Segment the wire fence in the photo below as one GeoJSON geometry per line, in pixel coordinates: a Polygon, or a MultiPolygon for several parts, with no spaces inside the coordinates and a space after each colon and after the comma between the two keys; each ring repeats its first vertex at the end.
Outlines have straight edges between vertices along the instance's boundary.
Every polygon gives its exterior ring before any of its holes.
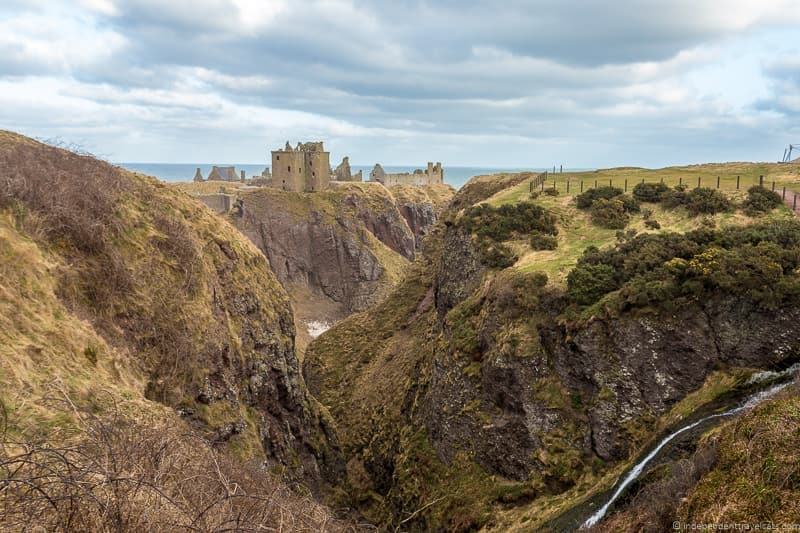
{"type": "Polygon", "coordinates": [[[787,206],[800,215],[798,208],[798,192],[775,180],[766,179],[764,175],[756,176],[728,175],[688,177],[680,176],[675,176],[652,178],[640,178],[636,179],[624,177],[582,178],[544,171],[532,179],[529,183],[529,192],[543,192],[548,188],[558,193],[579,194],[589,189],[607,186],[616,187],[630,193],[638,183],[662,183],[672,187],[679,186],[694,187],[698,188],[703,187],[726,190],[746,190],[755,185],[761,186],[779,194],[787,206]]]}

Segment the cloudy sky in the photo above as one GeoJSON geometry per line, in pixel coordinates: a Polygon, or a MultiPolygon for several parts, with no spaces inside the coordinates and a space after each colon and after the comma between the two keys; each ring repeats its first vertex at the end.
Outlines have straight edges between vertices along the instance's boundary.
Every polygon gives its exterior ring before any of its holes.
{"type": "Polygon", "coordinates": [[[348,153],[355,164],[417,164],[434,159],[455,166],[542,167],[560,163],[568,167],[651,166],[705,161],[776,160],[788,142],[800,142],[800,0],[539,0],[391,0],[75,0],[1,0],[0,5],[0,128],[73,144],[113,161],[262,163],[268,160],[268,149],[288,141],[324,139],[335,160],[348,153]]]}

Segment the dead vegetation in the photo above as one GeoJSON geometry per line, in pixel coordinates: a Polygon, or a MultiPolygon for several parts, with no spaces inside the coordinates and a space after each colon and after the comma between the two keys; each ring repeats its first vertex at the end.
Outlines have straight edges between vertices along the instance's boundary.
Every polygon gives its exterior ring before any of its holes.
{"type": "Polygon", "coordinates": [[[207,440],[181,427],[142,425],[116,411],[101,418],[84,412],[78,414],[83,431],[77,441],[65,444],[45,441],[25,442],[10,440],[6,431],[5,408],[0,429],[0,531],[105,531],[128,532],[196,531],[202,532],[248,531],[356,531],[356,526],[335,519],[328,510],[308,497],[299,496],[273,478],[257,463],[242,463],[217,450],[207,440]]]}

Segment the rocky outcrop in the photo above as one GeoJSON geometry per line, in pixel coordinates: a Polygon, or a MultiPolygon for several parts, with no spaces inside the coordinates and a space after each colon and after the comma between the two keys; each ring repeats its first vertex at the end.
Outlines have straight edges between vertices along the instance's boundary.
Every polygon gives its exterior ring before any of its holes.
{"type": "Polygon", "coordinates": [[[247,213],[235,223],[264,253],[281,283],[291,291],[292,286],[300,286],[341,305],[347,314],[365,309],[377,301],[391,284],[404,262],[414,258],[414,241],[409,229],[392,203],[387,199],[383,202],[368,199],[356,191],[349,194],[317,193],[311,196],[265,189],[242,196],[247,213]]]}
{"type": "Polygon", "coordinates": [[[477,288],[485,272],[485,267],[481,264],[479,255],[473,244],[472,238],[468,230],[460,226],[449,226],[445,232],[442,248],[442,254],[443,260],[438,264],[435,287],[435,298],[436,306],[440,319],[444,317],[447,312],[474,292],[477,288]]]}
{"type": "Polygon", "coordinates": [[[625,427],[639,419],[661,415],[690,392],[700,387],[713,369],[731,367],[769,368],[798,357],[800,350],[797,328],[800,310],[795,308],[767,311],[739,299],[719,297],[673,312],[595,320],[575,332],[553,329],[545,335],[548,351],[552,353],[555,368],[565,384],[587,401],[592,451],[604,460],[615,460],[625,457],[629,450],[625,427]]]}

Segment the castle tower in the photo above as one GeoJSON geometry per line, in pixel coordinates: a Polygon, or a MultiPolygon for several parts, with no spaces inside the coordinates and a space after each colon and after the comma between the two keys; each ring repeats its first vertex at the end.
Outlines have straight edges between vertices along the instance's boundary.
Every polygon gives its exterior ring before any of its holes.
{"type": "Polygon", "coordinates": [[[204,181],[204,179],[202,175],[200,167],[196,167],[196,172],[193,179],[194,182],[200,182],[204,181]]]}
{"type": "Polygon", "coordinates": [[[323,143],[319,142],[298,143],[297,147],[293,150],[288,140],[284,149],[272,151],[272,166],[273,186],[285,190],[297,192],[307,192],[326,190],[330,179],[330,154],[324,150],[323,143]]]}

